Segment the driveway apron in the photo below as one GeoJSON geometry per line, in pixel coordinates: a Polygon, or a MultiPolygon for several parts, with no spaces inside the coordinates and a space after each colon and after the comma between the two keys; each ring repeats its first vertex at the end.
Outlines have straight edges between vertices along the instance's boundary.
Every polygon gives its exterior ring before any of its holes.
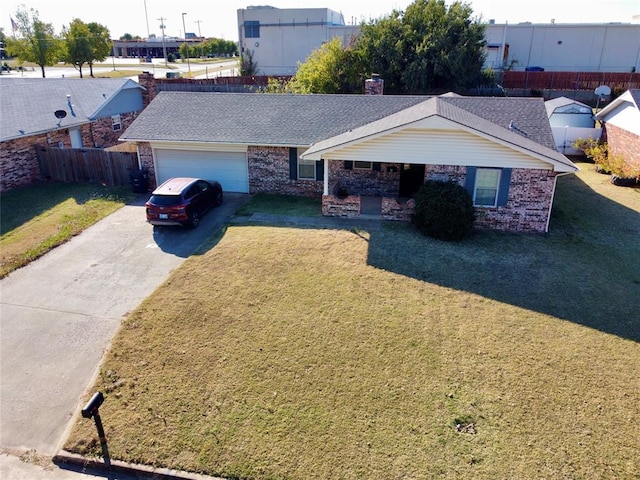
{"type": "Polygon", "coordinates": [[[34,449],[43,454],[52,455],[57,451],[68,423],[78,409],[105,352],[122,319],[168,278],[171,271],[177,267],[220,228],[249,196],[239,194],[225,194],[225,204],[209,213],[196,230],[153,227],[146,223],[142,197],[134,204],[126,206],[31,264],[14,272],[0,282],[0,448],[34,449]]]}

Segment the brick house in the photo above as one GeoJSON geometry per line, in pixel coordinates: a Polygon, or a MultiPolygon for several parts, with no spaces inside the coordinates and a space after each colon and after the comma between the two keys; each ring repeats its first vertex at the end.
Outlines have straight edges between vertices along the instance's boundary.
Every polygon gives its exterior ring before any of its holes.
{"type": "Polygon", "coordinates": [[[0,108],[0,191],[7,191],[20,186],[28,185],[41,179],[36,149],[37,145],[65,148],[93,147],[102,148],[119,144],[118,138],[143,108],[143,87],[133,80],[104,78],[98,79],[20,79],[0,79],[1,102],[0,108]]]}
{"type": "Polygon", "coordinates": [[[220,181],[226,191],[250,193],[268,192],[322,197],[323,215],[351,217],[374,215],[391,220],[408,220],[413,210],[412,196],[427,179],[453,180],[465,186],[475,201],[478,227],[523,232],[547,232],[557,175],[577,172],[577,167],[556,150],[543,100],[536,98],[508,98],[439,96],[246,94],[160,91],[120,139],[138,143],[139,163],[150,170],[150,177],[158,184],[173,176],[193,176],[220,181]]]}
{"type": "Polygon", "coordinates": [[[606,107],[596,114],[596,118],[602,122],[604,132],[601,139],[607,143],[611,154],[620,156],[636,171],[640,171],[640,89],[630,89],[615,99],[606,107]]]}

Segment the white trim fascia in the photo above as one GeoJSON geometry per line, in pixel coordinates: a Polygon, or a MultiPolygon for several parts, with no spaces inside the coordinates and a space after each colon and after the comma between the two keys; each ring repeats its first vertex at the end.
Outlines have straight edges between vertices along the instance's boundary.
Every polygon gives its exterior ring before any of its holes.
{"type": "MultiPolygon", "coordinates": [[[[471,128],[448,119],[436,115],[442,130],[461,130],[473,135],[477,136],[532,157],[538,160],[552,165],[554,171],[568,173],[577,171],[577,167],[574,169],[569,165],[515,144],[485,133],[479,130],[471,128]],[[449,128],[444,127],[445,123],[449,128]]],[[[429,124],[434,122],[426,122],[431,116],[393,128],[347,141],[338,145],[313,152],[308,157],[314,160],[319,160],[323,158],[325,153],[332,153],[343,148],[354,146],[359,144],[379,137],[388,135],[410,127],[415,128],[415,124],[422,124],[420,128],[428,128],[429,124]]],[[[469,165],[473,165],[472,161],[469,165]]]]}

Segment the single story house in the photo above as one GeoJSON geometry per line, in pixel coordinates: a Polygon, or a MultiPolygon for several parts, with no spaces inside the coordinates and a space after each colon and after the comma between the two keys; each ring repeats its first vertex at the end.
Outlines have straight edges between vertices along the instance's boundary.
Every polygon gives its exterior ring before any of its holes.
{"type": "Polygon", "coordinates": [[[602,122],[604,132],[602,140],[608,143],[610,154],[621,156],[635,171],[640,171],[640,89],[629,89],[596,114],[596,119],[602,122]]]}
{"type": "Polygon", "coordinates": [[[40,173],[36,151],[38,145],[65,148],[96,147],[100,148],[118,145],[118,138],[143,108],[143,86],[130,79],[118,79],[100,78],[96,79],[0,78],[0,93],[2,100],[0,104],[0,191],[6,191],[16,187],[30,184],[40,179],[40,173]]]}
{"type": "Polygon", "coordinates": [[[150,170],[150,177],[158,184],[173,176],[194,176],[220,181],[226,191],[251,193],[268,192],[322,197],[323,215],[356,217],[371,213],[390,220],[409,220],[414,207],[412,196],[427,179],[452,180],[466,186],[475,202],[478,227],[523,232],[547,232],[557,176],[577,171],[577,167],[556,150],[542,98],[464,97],[451,94],[438,96],[246,94],[161,91],[121,137],[123,141],[138,142],[139,164],[150,170]]]}

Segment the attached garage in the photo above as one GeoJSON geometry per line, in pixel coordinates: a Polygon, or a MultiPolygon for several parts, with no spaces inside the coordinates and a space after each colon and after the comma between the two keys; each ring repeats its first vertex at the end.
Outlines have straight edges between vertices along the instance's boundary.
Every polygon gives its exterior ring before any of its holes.
{"type": "Polygon", "coordinates": [[[196,177],[211,181],[217,181],[221,183],[224,191],[231,192],[248,193],[249,189],[246,147],[232,147],[213,151],[164,148],[154,147],[155,169],[158,185],[171,177],[196,177]]]}

